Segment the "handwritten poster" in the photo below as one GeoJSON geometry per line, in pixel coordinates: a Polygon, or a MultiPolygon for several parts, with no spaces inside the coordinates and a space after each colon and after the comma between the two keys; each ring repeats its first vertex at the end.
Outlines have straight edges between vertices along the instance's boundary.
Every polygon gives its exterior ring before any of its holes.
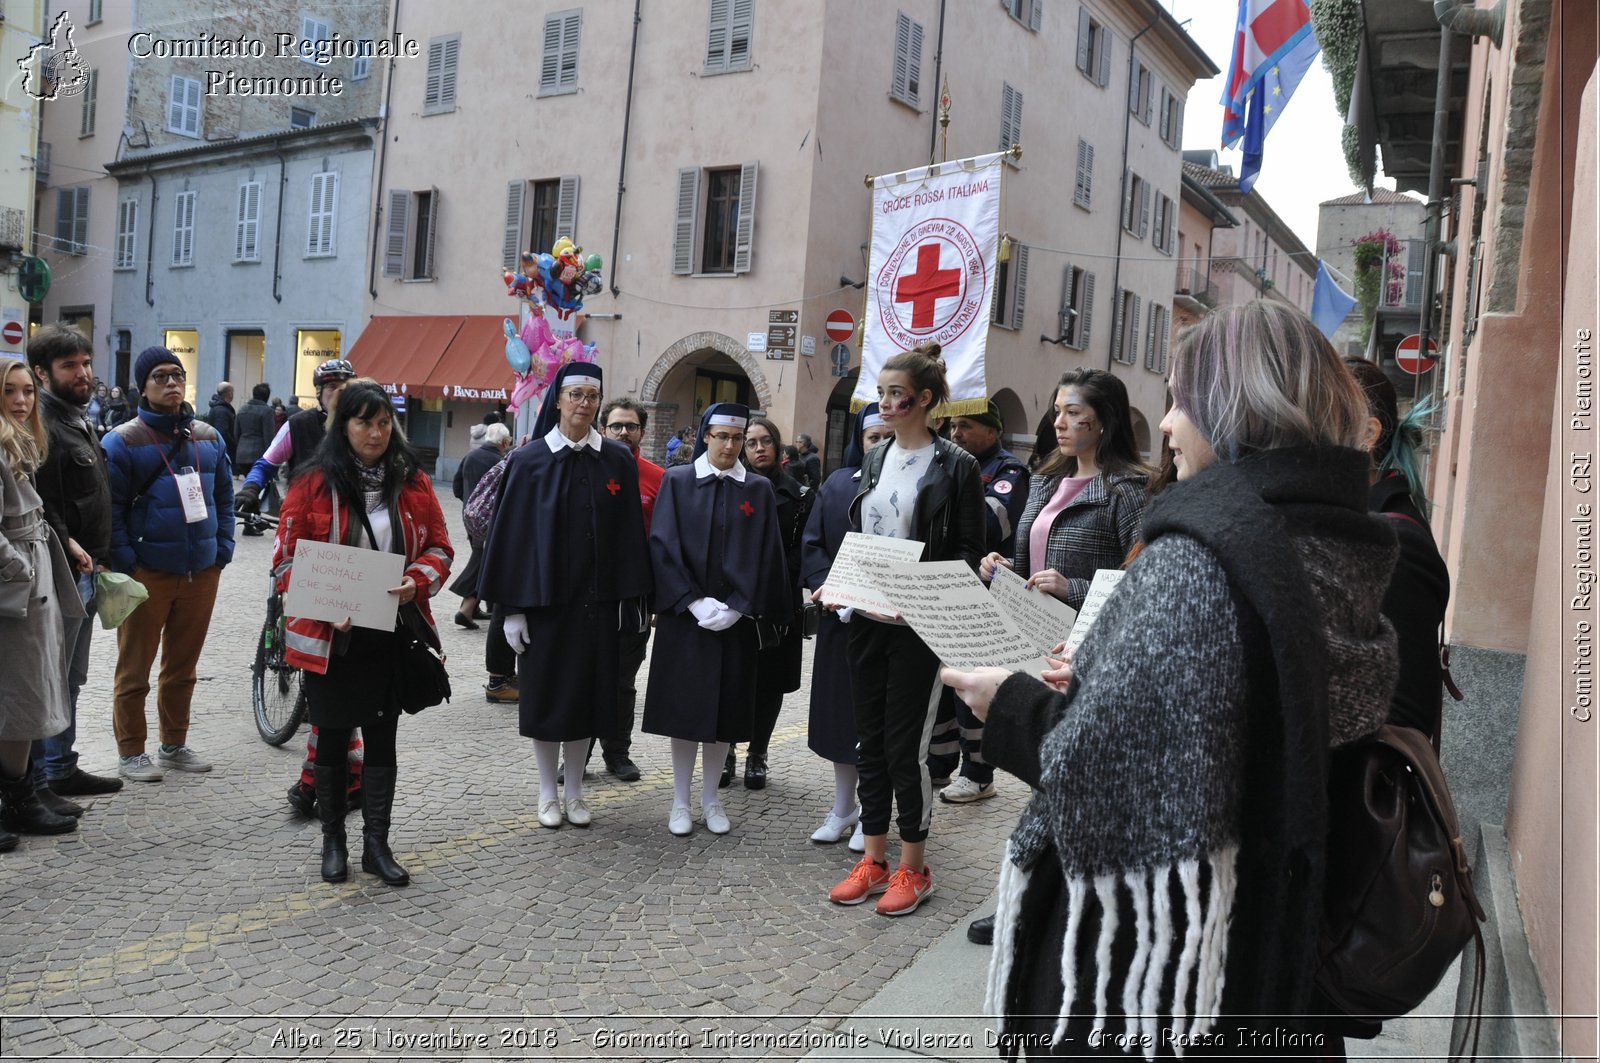
{"type": "Polygon", "coordinates": [[[1040,653],[1048,653],[1068,638],[1077,618],[1077,612],[1050,593],[1029,587],[1026,580],[1006,566],[997,564],[990,586],[990,592],[1019,629],[1033,644],[1040,653]]]}
{"type": "Polygon", "coordinates": [[[963,670],[992,665],[1036,674],[1047,666],[1040,652],[1007,615],[966,562],[952,561],[911,564],[898,563],[889,565],[891,578],[883,588],[895,609],[945,665],[963,670]]]}
{"type": "Polygon", "coordinates": [[[923,553],[922,542],[853,532],[847,532],[821,589],[821,601],[826,604],[852,607],[886,615],[893,615],[896,611],[889,599],[885,597],[882,587],[889,579],[889,566],[898,563],[916,563],[923,553]]]}
{"type": "Polygon", "coordinates": [[[340,623],[348,616],[356,626],[385,631],[394,630],[399,599],[388,591],[399,585],[403,576],[404,558],[398,554],[301,539],[297,544],[285,609],[289,616],[340,623]]]}
{"type": "Polygon", "coordinates": [[[1096,572],[1067,643],[1066,652],[1070,655],[1081,644],[1104,605],[1125,575],[1124,570],[1102,569],[1096,572]]]}

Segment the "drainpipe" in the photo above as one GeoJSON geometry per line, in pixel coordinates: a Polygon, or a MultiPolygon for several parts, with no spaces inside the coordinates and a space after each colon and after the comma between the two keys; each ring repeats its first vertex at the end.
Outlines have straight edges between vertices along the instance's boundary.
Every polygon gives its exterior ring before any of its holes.
{"type": "MultiPolygon", "coordinates": [[[[1125,230],[1121,219],[1121,205],[1128,192],[1128,166],[1132,112],[1128,105],[1128,93],[1123,95],[1124,123],[1124,136],[1122,148],[1122,182],[1117,223],[1116,257],[1114,261],[1112,292],[1114,301],[1113,316],[1118,312],[1120,274],[1122,249],[1125,230]]],[[[1151,21],[1130,40],[1128,68],[1130,94],[1136,69],[1135,47],[1139,39],[1160,23],[1161,7],[1155,4],[1156,9],[1151,21]]],[[[1111,371],[1115,358],[1115,349],[1108,345],[1107,371],[1111,371]]],[[[1125,330],[1128,323],[1124,322],[1125,330]]]]}
{"type": "Polygon", "coordinates": [[[1502,48],[1505,22],[1505,0],[1501,0],[1491,9],[1479,9],[1472,6],[1470,2],[1465,6],[1459,6],[1459,0],[1433,0],[1434,11],[1437,21],[1447,30],[1475,37],[1489,36],[1496,48],[1502,48]]]}
{"type": "Polygon", "coordinates": [[[619,250],[623,200],[625,189],[626,160],[630,134],[631,114],[636,67],[637,47],[641,22],[641,0],[635,0],[624,122],[619,160],[619,171],[615,220],[611,256],[611,278],[610,291],[614,299],[619,295],[617,276],[619,268],[619,250]]]}
{"type": "Polygon", "coordinates": [[[154,228],[156,212],[157,190],[156,180],[149,164],[147,163],[146,174],[150,184],[151,199],[149,215],[149,226],[146,246],[147,250],[146,283],[145,299],[148,306],[154,307],[153,290],[153,248],[154,228]]]}
{"type": "MultiPolygon", "coordinates": [[[[379,141],[379,155],[377,172],[371,195],[376,202],[369,261],[369,297],[377,299],[376,279],[377,258],[384,216],[383,183],[388,141],[386,118],[389,112],[395,61],[390,58],[383,101],[376,130],[379,141]]],[[[394,0],[393,16],[390,27],[391,33],[398,34],[399,26],[400,0],[394,0]]]]}
{"type": "MultiPolygon", "coordinates": [[[[946,0],[940,0],[936,41],[935,68],[934,77],[931,83],[936,101],[940,98],[942,79],[942,51],[946,9],[946,0]]],[[[939,124],[939,105],[930,108],[930,140],[929,165],[933,164],[938,140],[939,124]]]]}
{"type": "Polygon", "coordinates": [[[286,161],[282,151],[282,143],[280,138],[274,142],[274,150],[280,165],[280,185],[275,224],[275,236],[273,296],[276,302],[282,303],[281,286],[281,232],[284,204],[287,188],[286,161]]]}

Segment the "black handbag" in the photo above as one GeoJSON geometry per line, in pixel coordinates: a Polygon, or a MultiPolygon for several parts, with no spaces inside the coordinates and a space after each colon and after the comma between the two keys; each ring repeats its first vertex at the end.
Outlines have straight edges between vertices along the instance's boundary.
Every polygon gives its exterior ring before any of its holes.
{"type": "Polygon", "coordinates": [[[396,703],[407,714],[416,714],[424,709],[450,700],[452,691],[444,658],[435,651],[423,633],[427,627],[414,603],[408,603],[399,609],[400,622],[396,630],[404,643],[396,668],[396,703]]]}

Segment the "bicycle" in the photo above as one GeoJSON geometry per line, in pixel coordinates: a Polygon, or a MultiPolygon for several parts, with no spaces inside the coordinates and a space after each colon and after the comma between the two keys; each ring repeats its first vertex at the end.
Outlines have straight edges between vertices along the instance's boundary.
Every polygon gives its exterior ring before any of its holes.
{"type": "MultiPolygon", "coordinates": [[[[308,715],[308,706],[300,670],[285,662],[286,636],[286,617],[283,610],[283,601],[269,577],[269,593],[267,615],[262,627],[252,671],[252,699],[254,719],[261,739],[271,746],[281,746],[292,738],[308,715]]],[[[265,517],[271,524],[276,521],[265,517]]]]}

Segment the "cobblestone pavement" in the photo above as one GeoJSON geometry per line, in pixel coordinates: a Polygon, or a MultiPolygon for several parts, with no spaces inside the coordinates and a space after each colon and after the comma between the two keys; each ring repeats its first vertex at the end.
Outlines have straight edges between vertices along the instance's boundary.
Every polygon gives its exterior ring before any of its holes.
{"type": "MultiPolygon", "coordinates": [[[[217,766],[211,775],[169,774],[161,784],[130,783],[121,794],[95,799],[75,835],[27,838],[0,866],[0,1058],[562,1058],[795,1058],[844,1034],[844,1018],[989,897],[1004,838],[1022,806],[1025,788],[1002,777],[999,799],[936,809],[930,856],[938,892],[912,917],[896,919],[827,904],[824,892],[849,869],[852,853],[807,840],[832,800],[831,768],[806,748],[806,687],[785,699],[767,791],[725,791],[733,833],[673,838],[664,826],[671,799],[667,740],[636,733],[634,751],[645,778],[630,785],[602,775],[588,786],[593,828],[540,829],[531,744],[517,735],[515,707],[488,706],[481,695],[483,631],[463,631],[449,622],[458,600],[446,592],[438,606],[456,699],[402,722],[393,844],[414,882],[395,890],[353,867],[349,883],[328,886],[318,877],[319,826],[290,814],[283,797],[303,758],[305,730],[281,750],[261,743],[251,718],[249,672],[263,611],[270,538],[243,538],[228,570],[201,664],[190,743],[217,766]]],[[[98,630],[79,718],[79,747],[87,769],[114,772],[109,704],[116,638],[98,630]]],[[[457,501],[445,496],[443,508],[466,559],[457,501]]],[[[860,1059],[888,1052],[879,1041],[848,1045],[860,1059]]],[[[916,1016],[881,1023],[915,1034],[916,1016]]],[[[951,972],[978,985],[980,971],[951,972]]]]}

